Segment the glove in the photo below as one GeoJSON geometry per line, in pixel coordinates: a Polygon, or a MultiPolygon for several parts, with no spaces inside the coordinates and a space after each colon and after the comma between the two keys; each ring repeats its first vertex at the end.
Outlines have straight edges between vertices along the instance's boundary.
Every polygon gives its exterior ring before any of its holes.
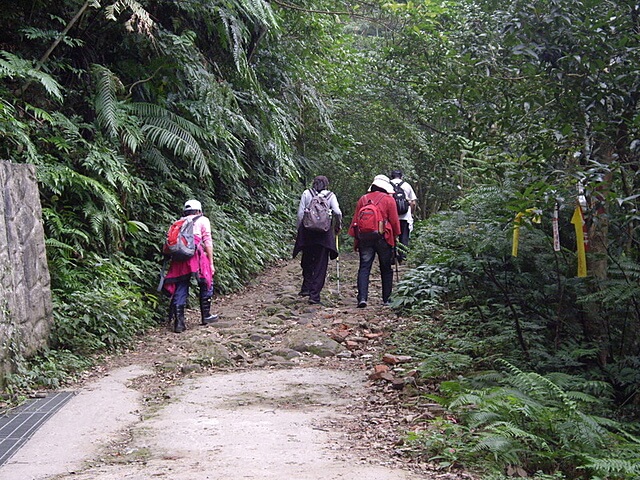
{"type": "Polygon", "coordinates": [[[342,216],[340,215],[335,215],[334,218],[334,231],[336,234],[340,232],[342,228],[342,216]]]}

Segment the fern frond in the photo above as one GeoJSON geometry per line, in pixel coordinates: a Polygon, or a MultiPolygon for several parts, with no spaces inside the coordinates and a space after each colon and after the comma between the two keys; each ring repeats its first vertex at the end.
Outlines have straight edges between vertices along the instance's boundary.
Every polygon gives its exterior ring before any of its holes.
{"type": "Polygon", "coordinates": [[[36,69],[33,62],[23,59],[15,55],[5,51],[0,51],[0,78],[6,77],[13,78],[20,78],[34,80],[41,84],[50,95],[61,101],[63,100],[62,89],[59,83],[54,80],[51,76],[36,69]]]}
{"type": "MultiPolygon", "coordinates": [[[[497,457],[502,453],[512,451],[521,446],[514,444],[512,439],[503,436],[495,435],[485,435],[473,446],[472,451],[488,451],[492,453],[497,457]]],[[[514,455],[517,460],[517,456],[514,451],[514,455]]]]}
{"type": "Polygon", "coordinates": [[[151,147],[144,150],[141,155],[147,165],[148,165],[161,174],[163,177],[168,178],[171,176],[171,163],[169,159],[165,157],[159,149],[153,146],[149,146],[151,147]]]}
{"type": "Polygon", "coordinates": [[[162,107],[156,104],[141,102],[133,102],[126,105],[126,109],[139,118],[144,121],[155,121],[159,122],[163,120],[170,121],[189,134],[198,139],[210,139],[211,135],[201,127],[193,122],[162,107]]]}
{"type": "Polygon", "coordinates": [[[110,211],[118,214],[122,213],[121,207],[117,195],[97,180],[81,174],[70,168],[61,164],[43,165],[38,169],[38,177],[41,182],[53,192],[59,195],[68,188],[74,193],[96,198],[110,211]]]}
{"type": "Polygon", "coordinates": [[[76,252],[76,248],[68,244],[58,240],[54,238],[45,238],[45,244],[49,253],[53,250],[57,250],[62,251],[68,253],[72,253],[76,252]]]}
{"type": "Polygon", "coordinates": [[[476,411],[470,413],[467,417],[470,428],[476,428],[488,425],[493,423],[497,421],[502,418],[498,413],[486,411],[476,411]]]}
{"type": "Polygon", "coordinates": [[[105,130],[111,138],[116,138],[120,127],[120,123],[118,111],[120,107],[117,97],[118,92],[122,92],[124,87],[118,77],[107,68],[100,65],[93,65],[93,71],[96,82],[96,88],[95,107],[98,125],[105,130]]]}
{"type": "Polygon", "coordinates": [[[640,474],[640,457],[628,460],[627,459],[609,458],[597,458],[587,455],[585,456],[586,462],[584,466],[578,467],[582,470],[588,469],[598,473],[598,474],[607,476],[612,475],[623,475],[623,478],[637,478],[640,474]]]}
{"type": "Polygon", "coordinates": [[[159,147],[171,150],[176,156],[180,156],[192,161],[194,169],[202,176],[209,176],[211,173],[205,157],[199,145],[193,136],[181,128],[176,124],[164,119],[147,119],[147,123],[142,128],[148,139],[159,147]]]}

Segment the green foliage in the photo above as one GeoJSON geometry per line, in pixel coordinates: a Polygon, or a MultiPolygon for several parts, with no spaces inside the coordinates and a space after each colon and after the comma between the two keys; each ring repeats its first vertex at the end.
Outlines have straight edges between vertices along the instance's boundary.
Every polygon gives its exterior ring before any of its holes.
{"type": "MultiPolygon", "coordinates": [[[[419,445],[440,462],[473,465],[504,472],[520,467],[531,473],[538,471],[551,475],[561,471],[562,478],[633,478],[638,475],[632,460],[639,454],[635,440],[626,432],[635,432],[637,411],[633,405],[638,392],[637,345],[629,321],[637,318],[637,298],[636,265],[625,255],[615,256],[607,279],[599,279],[597,288],[590,288],[595,280],[583,281],[575,278],[575,256],[570,250],[553,253],[549,213],[560,189],[543,183],[516,190],[507,181],[500,187],[476,187],[460,200],[456,211],[442,212],[416,226],[410,260],[419,266],[411,270],[395,289],[395,305],[420,318],[425,323],[393,339],[400,349],[420,360],[419,372],[427,379],[445,380],[487,369],[498,356],[538,373],[526,373],[509,366],[508,380],[494,375],[440,385],[448,398],[447,404],[463,418],[465,423],[442,426],[434,437],[420,438],[419,445]],[[596,306],[606,320],[611,348],[607,365],[599,365],[602,353],[599,346],[585,337],[579,319],[596,306]],[[535,224],[527,216],[521,227],[518,258],[511,257],[513,219],[516,213],[534,207],[542,212],[542,224],[535,224]],[[630,418],[624,429],[611,418],[630,418]]],[[[572,247],[571,208],[561,209],[559,221],[562,245],[572,247]]]]}
{"type": "Polygon", "coordinates": [[[141,288],[146,272],[139,266],[124,258],[114,256],[106,258],[92,254],[82,261],[67,261],[54,273],[61,283],[54,291],[54,328],[52,334],[53,347],[60,350],[68,350],[86,355],[107,349],[112,350],[127,346],[138,333],[154,324],[154,307],[156,300],[141,288]]]}
{"type": "Polygon", "coordinates": [[[550,445],[568,443],[566,462],[583,466],[594,477],[622,478],[634,469],[622,450],[608,461],[577,440],[565,438],[548,425],[554,409],[567,415],[570,430],[601,441],[611,430],[600,419],[615,413],[637,417],[639,322],[638,283],[638,121],[636,13],[627,3],[566,0],[501,3],[479,0],[452,3],[354,4],[350,16],[338,2],[316,0],[289,8],[260,0],[143,2],[134,0],[95,2],[63,37],[59,31],[79,11],[77,2],[45,2],[35,10],[25,2],[10,0],[0,5],[3,50],[0,54],[0,153],[2,158],[36,163],[40,184],[49,259],[56,302],[56,340],[76,353],[119,348],[148,325],[157,303],[153,291],[163,233],[188,197],[202,200],[215,231],[216,285],[220,293],[238,289],[269,263],[289,253],[298,190],[316,174],[328,174],[346,215],[374,176],[400,166],[418,194],[420,222],[413,233],[410,260],[416,266],[394,290],[394,304],[424,322],[396,344],[419,359],[421,375],[443,379],[487,368],[498,355],[527,370],[580,373],[611,402],[592,402],[578,389],[558,383],[559,391],[539,378],[512,371],[519,383],[498,385],[504,396],[469,387],[486,410],[463,425],[440,423],[442,435],[431,440],[442,464],[493,460],[507,468],[523,464],[536,479],[560,478],[569,467],[547,468],[545,464],[565,461],[550,445]],[[576,280],[575,240],[570,222],[578,180],[592,204],[586,213],[593,231],[609,235],[588,258],[603,265],[596,277],[576,280]],[[510,256],[514,215],[532,208],[542,213],[542,224],[523,218],[518,258],[510,256]],[[562,251],[553,253],[550,214],[559,200],[562,251]],[[509,408],[531,410],[543,416],[532,430],[509,408]],[[523,457],[523,448],[534,448],[541,473],[523,457]],[[587,407],[596,420],[575,413],[587,407]],[[51,56],[41,55],[59,41],[51,56]],[[475,450],[464,446],[473,437],[475,450]],[[602,384],[613,386],[612,398],[602,384]]]}
{"type": "Polygon", "coordinates": [[[590,412],[604,409],[611,396],[604,393],[601,384],[589,384],[577,377],[561,374],[544,376],[520,370],[503,361],[504,370],[466,379],[441,383],[438,400],[457,416],[460,423],[442,419],[435,423],[432,428],[418,435],[412,433],[410,440],[420,444],[430,457],[452,463],[461,463],[497,473],[520,467],[528,473],[543,472],[549,476],[561,472],[567,478],[596,478],[631,479],[638,475],[637,459],[640,452],[640,442],[626,430],[630,427],[590,412]]]}
{"type": "Polygon", "coordinates": [[[47,350],[29,359],[19,358],[15,359],[16,370],[5,378],[6,392],[16,397],[22,394],[26,394],[35,389],[48,388],[55,389],[63,386],[76,379],[78,375],[91,366],[92,362],[87,357],[78,355],[66,350],[47,350]]]}
{"type": "Polygon", "coordinates": [[[40,72],[31,62],[11,53],[4,51],[0,51],[0,80],[6,78],[13,79],[17,78],[37,81],[46,91],[50,95],[58,100],[62,100],[62,89],[60,84],[48,74],[40,72]]]}

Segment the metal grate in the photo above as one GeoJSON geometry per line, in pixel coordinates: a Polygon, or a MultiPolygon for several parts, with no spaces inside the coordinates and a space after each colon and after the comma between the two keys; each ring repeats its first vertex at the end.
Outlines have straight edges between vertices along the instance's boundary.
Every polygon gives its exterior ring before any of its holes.
{"type": "Polygon", "coordinates": [[[60,392],[41,398],[28,401],[26,404],[7,414],[0,417],[0,466],[2,465],[26,443],[41,425],[63,406],[74,394],[74,392],[60,392]]]}

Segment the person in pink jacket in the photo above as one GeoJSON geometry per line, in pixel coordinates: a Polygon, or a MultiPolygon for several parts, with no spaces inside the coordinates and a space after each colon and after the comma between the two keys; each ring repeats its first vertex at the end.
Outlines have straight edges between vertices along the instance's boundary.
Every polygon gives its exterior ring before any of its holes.
{"type": "Polygon", "coordinates": [[[350,226],[349,235],[355,238],[354,245],[355,250],[359,252],[359,267],[357,279],[357,308],[367,307],[370,273],[376,253],[379,261],[382,284],[382,299],[383,305],[389,305],[393,281],[393,271],[392,267],[393,251],[396,244],[396,237],[400,235],[401,229],[395,200],[392,195],[394,190],[388,177],[384,175],[379,175],[374,178],[367,194],[363,195],[357,202],[353,219],[350,226]],[[372,241],[365,241],[358,239],[358,220],[360,210],[369,202],[375,203],[382,214],[384,226],[384,233],[379,239],[372,241]]]}
{"type": "Polygon", "coordinates": [[[183,217],[192,216],[198,216],[194,222],[194,238],[197,246],[195,254],[190,259],[181,261],[172,260],[168,271],[164,279],[163,289],[171,298],[169,310],[169,319],[174,322],[174,333],[181,333],[186,329],[185,320],[185,310],[192,276],[196,278],[199,288],[199,294],[201,317],[201,324],[205,325],[217,321],[219,315],[212,315],[210,311],[212,299],[214,293],[213,278],[215,272],[210,220],[202,214],[202,207],[200,202],[196,200],[189,200],[184,204],[183,217]]]}

